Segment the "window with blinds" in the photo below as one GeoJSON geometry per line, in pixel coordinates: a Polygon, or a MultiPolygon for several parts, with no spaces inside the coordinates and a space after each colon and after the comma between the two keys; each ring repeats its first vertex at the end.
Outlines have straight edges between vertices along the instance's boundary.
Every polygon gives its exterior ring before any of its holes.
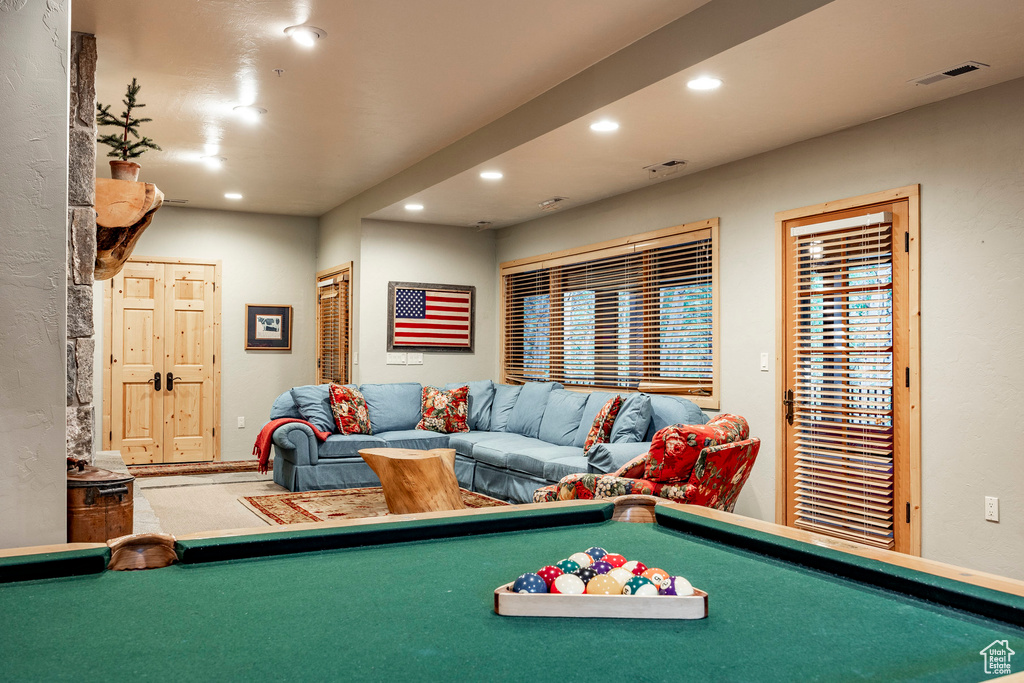
{"type": "Polygon", "coordinates": [[[909,236],[905,203],[861,210],[858,215],[822,218],[786,226],[786,334],[788,338],[786,380],[786,451],[788,525],[880,548],[908,550],[910,507],[907,442],[909,383],[907,296],[909,236]]]}
{"type": "Polygon", "coordinates": [[[349,382],[349,346],[350,270],[347,268],[319,275],[317,283],[317,367],[318,383],[336,382],[344,384],[349,382]]]}
{"type": "Polygon", "coordinates": [[[705,407],[717,407],[717,366],[716,265],[717,219],[583,248],[502,264],[503,308],[503,367],[505,382],[554,381],[580,387],[636,390],[689,395],[705,407]]]}

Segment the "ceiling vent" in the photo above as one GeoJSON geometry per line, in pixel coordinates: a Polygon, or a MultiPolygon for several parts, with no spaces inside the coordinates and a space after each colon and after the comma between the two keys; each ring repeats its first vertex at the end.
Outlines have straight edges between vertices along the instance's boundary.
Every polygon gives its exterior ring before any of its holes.
{"type": "Polygon", "coordinates": [[[987,68],[990,65],[974,61],[969,61],[939,72],[933,73],[919,78],[913,79],[908,82],[917,85],[928,85],[951,78],[963,75],[983,68],[987,68]]]}
{"type": "Polygon", "coordinates": [[[687,163],[683,160],[673,159],[665,162],[648,166],[642,169],[648,172],[649,179],[658,179],[670,176],[679,173],[687,163]]]}
{"type": "Polygon", "coordinates": [[[567,200],[567,198],[557,196],[538,203],[539,208],[543,211],[552,211],[558,209],[561,203],[567,200]]]}
{"type": "Polygon", "coordinates": [[[189,199],[169,199],[165,198],[163,201],[164,204],[175,204],[184,205],[189,203],[189,199]]]}
{"type": "Polygon", "coordinates": [[[490,221],[481,220],[470,226],[474,228],[478,231],[482,231],[490,229],[493,223],[490,221]]]}

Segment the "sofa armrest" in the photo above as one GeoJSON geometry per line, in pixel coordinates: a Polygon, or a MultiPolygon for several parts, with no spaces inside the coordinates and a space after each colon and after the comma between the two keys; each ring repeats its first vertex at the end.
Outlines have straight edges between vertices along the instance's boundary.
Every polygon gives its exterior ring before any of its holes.
{"type": "Polygon", "coordinates": [[[638,456],[647,453],[651,445],[649,442],[627,442],[625,443],[600,443],[593,446],[587,455],[588,462],[592,472],[604,474],[615,473],[623,466],[638,456]]]}
{"type": "Polygon", "coordinates": [[[301,466],[318,464],[318,442],[311,428],[305,424],[295,423],[288,423],[275,430],[272,437],[272,441],[280,456],[292,463],[301,466]]]}
{"type": "Polygon", "coordinates": [[[730,512],[734,509],[737,497],[749,476],[760,447],[760,440],[755,438],[709,447],[702,450],[686,487],[686,503],[719,509],[730,512]]]}

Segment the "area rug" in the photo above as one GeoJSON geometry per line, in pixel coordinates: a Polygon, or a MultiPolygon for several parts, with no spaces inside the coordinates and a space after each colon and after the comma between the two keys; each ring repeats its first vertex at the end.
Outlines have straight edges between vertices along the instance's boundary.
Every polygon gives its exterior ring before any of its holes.
{"type": "MultiPolygon", "coordinates": [[[[272,495],[239,497],[239,501],[267,522],[278,525],[383,516],[388,514],[382,487],[370,487],[353,489],[301,492],[272,495]]],[[[460,489],[466,508],[476,508],[504,506],[508,503],[477,493],[460,489]]]]}
{"type": "MultiPolygon", "coordinates": [[[[258,461],[254,459],[250,460],[170,464],[134,465],[128,465],[128,472],[136,477],[179,476],[183,475],[206,474],[257,471],[258,461]]],[[[272,471],[273,465],[272,459],[269,466],[272,471]]]]}

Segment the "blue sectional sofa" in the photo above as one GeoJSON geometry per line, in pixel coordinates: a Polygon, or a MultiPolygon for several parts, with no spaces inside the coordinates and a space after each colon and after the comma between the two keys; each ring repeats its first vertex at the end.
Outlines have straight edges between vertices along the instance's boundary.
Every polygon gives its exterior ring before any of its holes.
{"type": "MultiPolygon", "coordinates": [[[[610,473],[649,449],[654,432],[670,424],[705,424],[709,418],[690,400],[680,397],[621,392],[624,401],[608,443],[595,446],[586,457],[582,447],[596,414],[614,393],[569,391],[557,383],[497,384],[488,380],[445,385],[446,389],[469,385],[469,433],[444,434],[416,429],[420,416],[422,386],[416,383],[364,384],[358,387],[366,399],[373,435],[334,435],[320,443],[306,424],[290,423],[274,431],[274,481],[292,491],[338,489],[380,485],[377,478],[357,453],[360,449],[378,447],[421,449],[452,448],[456,451],[455,472],[462,487],[512,502],[530,502],[536,488],[558,482],[564,475],[581,472],[610,473]]],[[[276,398],[269,418],[297,418],[309,421],[323,431],[335,431],[326,384],[296,387],[276,398]]]]}

